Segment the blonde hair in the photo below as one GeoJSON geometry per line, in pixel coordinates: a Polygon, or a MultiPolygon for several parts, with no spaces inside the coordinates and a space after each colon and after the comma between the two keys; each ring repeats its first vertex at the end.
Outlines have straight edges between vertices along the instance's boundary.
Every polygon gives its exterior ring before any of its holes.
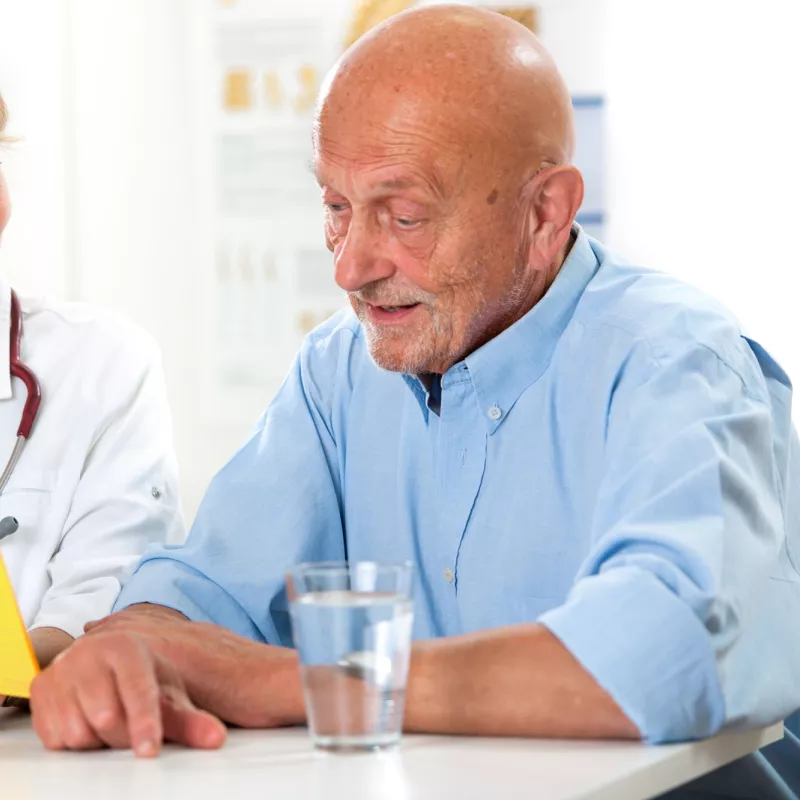
{"type": "Polygon", "coordinates": [[[3,100],[2,95],[0,95],[0,143],[3,143],[7,141],[7,138],[3,134],[6,124],[8,116],[7,108],[3,100]]]}

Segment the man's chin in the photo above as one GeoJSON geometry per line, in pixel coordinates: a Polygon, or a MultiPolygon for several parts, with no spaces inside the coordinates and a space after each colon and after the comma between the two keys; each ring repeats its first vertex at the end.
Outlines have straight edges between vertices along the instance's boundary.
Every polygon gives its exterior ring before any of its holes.
{"type": "Polygon", "coordinates": [[[392,372],[411,374],[415,375],[427,372],[427,360],[399,348],[387,347],[385,342],[373,344],[369,342],[369,353],[374,363],[381,369],[392,372]]]}
{"type": "Polygon", "coordinates": [[[423,368],[420,368],[410,361],[401,358],[388,356],[381,354],[377,354],[370,352],[371,357],[373,361],[379,368],[390,372],[403,373],[415,375],[427,371],[423,368]]]}

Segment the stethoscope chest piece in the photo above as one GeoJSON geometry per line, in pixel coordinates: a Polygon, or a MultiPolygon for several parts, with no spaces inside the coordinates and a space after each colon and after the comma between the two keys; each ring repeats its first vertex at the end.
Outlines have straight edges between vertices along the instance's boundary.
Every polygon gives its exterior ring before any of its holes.
{"type": "Polygon", "coordinates": [[[19,529],[19,521],[13,516],[7,516],[0,519],[0,541],[13,534],[19,529]]]}

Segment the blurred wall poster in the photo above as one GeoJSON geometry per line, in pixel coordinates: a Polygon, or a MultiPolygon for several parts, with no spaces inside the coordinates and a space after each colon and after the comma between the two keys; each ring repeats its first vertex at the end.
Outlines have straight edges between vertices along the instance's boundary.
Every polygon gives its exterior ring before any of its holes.
{"type": "Polygon", "coordinates": [[[212,160],[215,165],[215,288],[218,377],[226,385],[271,386],[283,376],[304,334],[343,305],[345,298],[334,282],[331,256],[324,244],[319,190],[311,172],[311,129],[313,109],[320,82],[341,51],[341,26],[327,3],[316,13],[301,4],[295,16],[287,6],[255,0],[218,0],[213,4],[211,41],[215,98],[212,160]]]}

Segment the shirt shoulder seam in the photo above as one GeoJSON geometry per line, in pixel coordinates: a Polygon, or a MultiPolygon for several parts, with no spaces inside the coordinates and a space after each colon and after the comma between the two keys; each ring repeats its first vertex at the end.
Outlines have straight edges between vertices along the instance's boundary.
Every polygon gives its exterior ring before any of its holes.
{"type": "MultiPolygon", "coordinates": [[[[646,334],[632,330],[627,326],[608,320],[595,320],[588,322],[583,319],[575,318],[577,322],[587,329],[594,327],[606,327],[619,330],[630,335],[632,343],[639,342],[645,346],[654,367],[659,368],[669,360],[669,356],[657,354],[652,338],[646,334]]],[[[697,347],[705,350],[710,353],[739,379],[743,391],[748,398],[758,403],[767,404],[767,400],[754,393],[748,386],[747,382],[740,369],[732,363],[730,359],[716,349],[694,337],[687,337],[687,341],[697,347]]]]}

